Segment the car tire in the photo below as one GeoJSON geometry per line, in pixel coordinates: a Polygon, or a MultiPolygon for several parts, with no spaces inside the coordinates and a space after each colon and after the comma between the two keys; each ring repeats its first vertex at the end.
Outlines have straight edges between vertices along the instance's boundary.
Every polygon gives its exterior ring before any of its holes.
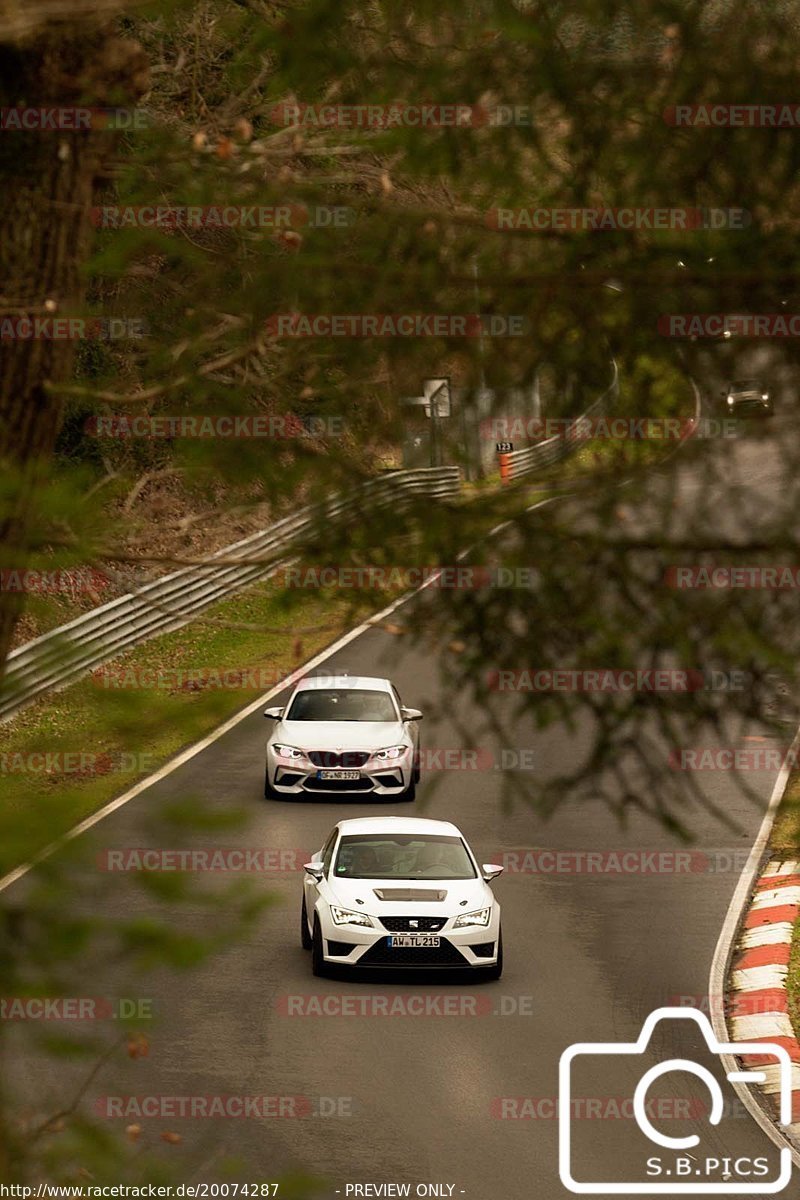
{"type": "Polygon", "coordinates": [[[303,895],[301,910],[301,926],[300,930],[301,938],[301,945],[304,950],[310,950],[312,947],[312,938],[308,928],[307,910],[305,896],[303,895]]]}
{"type": "Polygon", "coordinates": [[[311,949],[312,959],[312,974],[316,977],[324,977],[327,973],[327,967],[323,955],[323,941],[318,917],[315,915],[313,927],[313,932],[311,949]]]}
{"type": "Polygon", "coordinates": [[[418,749],[414,762],[413,773],[413,781],[415,785],[419,784],[421,779],[420,753],[418,749]]]}
{"type": "Polygon", "coordinates": [[[264,793],[265,799],[274,800],[282,798],[280,794],[271,786],[269,775],[269,769],[267,768],[265,772],[265,776],[264,793]]]}
{"type": "Polygon", "coordinates": [[[499,931],[499,939],[497,961],[491,967],[481,969],[483,978],[489,981],[494,981],[498,980],[502,977],[503,969],[503,949],[502,930],[499,931]]]}

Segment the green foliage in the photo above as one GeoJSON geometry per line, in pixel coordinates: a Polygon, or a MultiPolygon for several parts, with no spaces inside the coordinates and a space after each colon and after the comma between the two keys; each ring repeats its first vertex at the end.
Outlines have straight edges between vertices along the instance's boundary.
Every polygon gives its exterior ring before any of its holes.
{"type": "MultiPolygon", "coordinates": [[[[147,321],[145,337],[83,344],[72,380],[40,380],[67,404],[55,464],[31,496],[27,475],[9,470],[0,481],[1,512],[29,508],[28,550],[35,565],[136,564],[144,545],[160,536],[123,498],[150,471],[175,471],[191,503],[216,509],[265,503],[274,518],[373,475],[403,442],[400,396],[418,395],[421,379],[448,375],[467,391],[469,411],[483,382],[500,392],[544,373],[552,383],[552,414],[580,412],[606,385],[612,355],[621,371],[620,414],[669,416],[686,412],[688,375],[711,379],[708,348],[664,338],[658,318],[671,313],[791,312],[797,305],[797,130],[677,126],[664,116],[673,105],[785,102],[798,94],[795,5],[695,0],[581,0],[577,3],[356,0],[186,0],[128,12],[121,31],[140,40],[152,68],[146,128],[119,139],[116,163],[95,198],[100,208],[265,206],[289,211],[275,226],[96,228],[85,271],[88,314],[147,321]],[[268,320],[286,314],[468,314],[525,317],[524,337],[274,338],[268,320]],[[343,421],[345,434],[318,438],[97,438],[86,429],[89,417],[118,415],[318,417],[343,421]],[[625,208],[745,209],[744,229],[537,229],[518,217],[519,210],[625,208]],[[479,116],[467,125],[289,128],[275,112],[281,104],[390,105],[401,103],[467,106],[479,116]],[[320,205],[352,214],[341,227],[308,219],[320,205]],[[495,126],[485,114],[503,105],[521,106],[519,122],[495,126]]],[[[783,482],[784,509],[754,510],[736,476],[750,440],[698,440],[655,472],[647,455],[579,463],[586,481],[568,502],[531,513],[531,484],[473,488],[461,505],[420,502],[402,514],[366,509],[344,530],[320,526],[301,553],[307,564],[453,564],[467,545],[472,563],[538,569],[534,586],[441,593],[407,610],[408,640],[449,649],[442,666],[448,692],[475,700],[487,735],[506,743],[522,729],[590,727],[593,748],[556,778],[506,779],[504,797],[547,817],[567,800],[603,801],[620,821],[639,811],[685,839],[704,796],[691,774],[664,770],[669,746],[726,740],[747,720],[781,732],[769,709],[771,672],[792,677],[800,650],[793,593],[675,591],[664,582],[675,565],[794,561],[797,449],[792,432],[776,441],[769,467],[783,482]],[[486,685],[489,670],[627,668],[644,664],[749,672],[752,685],[740,693],[520,694],[504,705],[486,685]],[[676,494],[693,496],[675,522],[676,494]]],[[[115,928],[105,922],[97,877],[59,859],[47,866],[30,896],[6,904],[0,953],[4,992],[64,990],[111,958],[130,972],[192,970],[235,936],[250,936],[266,898],[233,888],[200,894],[185,878],[147,877],[133,882],[130,918],[115,928]]],[[[159,1180],[169,1172],[159,1154],[142,1155],[96,1127],[78,1103],[59,1134],[0,1128],[0,1152],[13,1178],[72,1179],[87,1158],[97,1177],[159,1180]]],[[[84,682],[66,728],[115,747],[151,737],[160,755],[175,750],[230,712],[230,696],[176,713],[172,698],[121,695],[102,705],[84,682]]],[[[76,788],[11,788],[5,780],[2,854],[10,863],[108,798],[108,782],[76,788]]],[[[253,639],[234,625],[212,642],[191,629],[169,646],[183,667],[198,653],[241,664],[255,658],[253,639]]],[[[56,699],[6,735],[57,745],[66,725],[56,699]]],[[[107,1049],[88,1039],[46,1040],[41,1053],[81,1067],[107,1049]]],[[[259,604],[255,620],[282,629],[305,608],[287,593],[259,604]]],[[[796,379],[797,342],[771,349],[770,368],[796,379]]],[[[171,832],[204,828],[189,796],[171,832]]],[[[577,469],[569,460],[547,474],[547,486],[562,491],[577,469]]],[[[309,606],[312,635],[323,641],[325,594],[309,606]]],[[[336,599],[333,623],[356,616],[364,602],[336,599]]],[[[731,378],[744,351],[736,344],[724,362],[731,378]]]]}

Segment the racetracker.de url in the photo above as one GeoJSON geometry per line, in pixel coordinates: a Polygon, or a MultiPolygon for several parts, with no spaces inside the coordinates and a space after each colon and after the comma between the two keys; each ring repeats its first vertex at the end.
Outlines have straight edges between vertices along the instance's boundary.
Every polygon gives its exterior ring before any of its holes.
{"type": "Polygon", "coordinates": [[[135,1197],[148,1198],[155,1197],[200,1200],[215,1200],[219,1198],[250,1197],[277,1197],[279,1193],[279,1183],[254,1181],[247,1183],[201,1183],[170,1185],[103,1185],[93,1184],[71,1185],[59,1185],[42,1182],[35,1185],[9,1184],[0,1184],[0,1200],[11,1196],[17,1200],[58,1200],[94,1200],[98,1198],[135,1197]]]}

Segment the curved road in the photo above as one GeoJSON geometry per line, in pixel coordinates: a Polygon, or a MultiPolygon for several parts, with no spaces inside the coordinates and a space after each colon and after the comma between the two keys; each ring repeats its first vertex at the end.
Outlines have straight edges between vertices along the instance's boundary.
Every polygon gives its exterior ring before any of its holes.
{"type": "MultiPolygon", "coordinates": [[[[196,797],[218,812],[242,805],[251,815],[247,830],[173,835],[169,846],[223,846],[298,850],[266,883],[281,901],[252,936],[191,973],[160,971],[145,984],[157,1015],[149,1055],[103,1071],[88,1090],[87,1105],[108,1094],[285,1097],[282,1117],[111,1119],[114,1129],[140,1123],[145,1141],[173,1157],[186,1180],[272,1180],[293,1167],[321,1178],[320,1195],[345,1195],[347,1184],[411,1183],[441,1184],[475,1200],[559,1200],[568,1194],[558,1176],[558,1123],[555,1119],[559,1056],[573,1041],[633,1041],[648,1014],[667,1003],[704,1003],[712,957],[724,916],[774,782],[775,770],[753,772],[751,782],[762,802],[756,806],[740,794],[725,771],[702,772],[700,785],[742,828],[735,840],[709,813],[698,809],[692,820],[697,843],[676,860],[676,841],[646,818],[633,816],[624,830],[601,804],[566,805],[546,824],[519,805],[502,811],[494,770],[448,770],[431,795],[423,782],[417,807],[338,802],[265,803],[261,797],[265,721],[257,712],[79,839],[90,857],[106,849],[164,845],[157,816],[166,805],[196,797]],[[301,863],[341,816],[412,812],[456,821],[483,861],[506,861],[507,871],[493,886],[503,908],[507,971],[497,984],[445,979],[314,980],[297,938],[301,863]],[[614,871],[607,853],[634,851],[640,870],[614,871]],[[157,1138],[165,1130],[180,1133],[182,1144],[164,1148],[157,1138]],[[350,1003],[355,1015],[315,1015],[326,1004],[338,1010],[350,1003]],[[561,861],[528,853],[533,849],[564,852],[561,861]],[[387,1015],[382,1009],[399,1001],[406,1010],[387,1015]]],[[[374,627],[326,660],[326,670],[392,675],[405,702],[445,714],[423,723],[424,746],[457,747],[460,727],[472,718],[462,698],[445,695],[436,658],[374,627]]],[[[626,1081],[590,1070],[580,1094],[595,1101],[575,1122],[582,1177],[606,1181],[642,1167],[634,1123],[614,1109],[626,1081]]],[[[709,1130],[687,1078],[662,1091],[674,1103],[663,1124],[672,1133],[699,1132],[711,1154],[776,1158],[774,1147],[746,1114],[731,1110],[718,1130],[709,1130]]],[[[67,1061],[57,1081],[44,1061],[29,1054],[12,1081],[23,1108],[49,1112],[86,1070],[67,1061]]],[[[516,747],[530,750],[537,770],[548,772],[581,752],[586,732],[516,727],[516,747]]],[[[726,448],[755,492],[769,491],[776,433],[726,448]]],[[[158,902],[112,881],[107,900],[109,914],[158,911],[158,902]]],[[[132,993],[109,965],[97,962],[95,976],[77,994],[132,993]]],[[[172,917],[176,930],[203,931],[203,906],[180,904],[172,917]]],[[[659,1038],[659,1052],[686,1050],[680,1029],[659,1038]]],[[[514,730],[512,695],[506,713],[514,730]]],[[[438,603],[430,594],[415,603],[438,603]]]]}

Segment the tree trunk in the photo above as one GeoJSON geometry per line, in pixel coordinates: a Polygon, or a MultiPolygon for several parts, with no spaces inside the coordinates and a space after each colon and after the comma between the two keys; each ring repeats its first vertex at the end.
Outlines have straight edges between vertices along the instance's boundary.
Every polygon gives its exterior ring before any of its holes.
{"type": "MultiPolygon", "coordinates": [[[[89,255],[92,233],[90,211],[117,134],[97,128],[0,130],[0,176],[4,181],[4,209],[0,232],[0,462],[3,496],[0,514],[0,568],[24,568],[36,523],[37,490],[47,475],[64,409],[57,392],[45,386],[70,380],[76,347],[74,338],[20,338],[12,325],[21,317],[77,316],[86,295],[82,269],[89,255]]],[[[36,109],[99,108],[134,103],[146,85],[146,65],[139,45],[116,38],[109,28],[73,27],[68,34],[46,31],[22,45],[0,45],[0,107],[36,109]]],[[[4,590],[0,581],[0,679],[25,596],[4,590]]]]}

